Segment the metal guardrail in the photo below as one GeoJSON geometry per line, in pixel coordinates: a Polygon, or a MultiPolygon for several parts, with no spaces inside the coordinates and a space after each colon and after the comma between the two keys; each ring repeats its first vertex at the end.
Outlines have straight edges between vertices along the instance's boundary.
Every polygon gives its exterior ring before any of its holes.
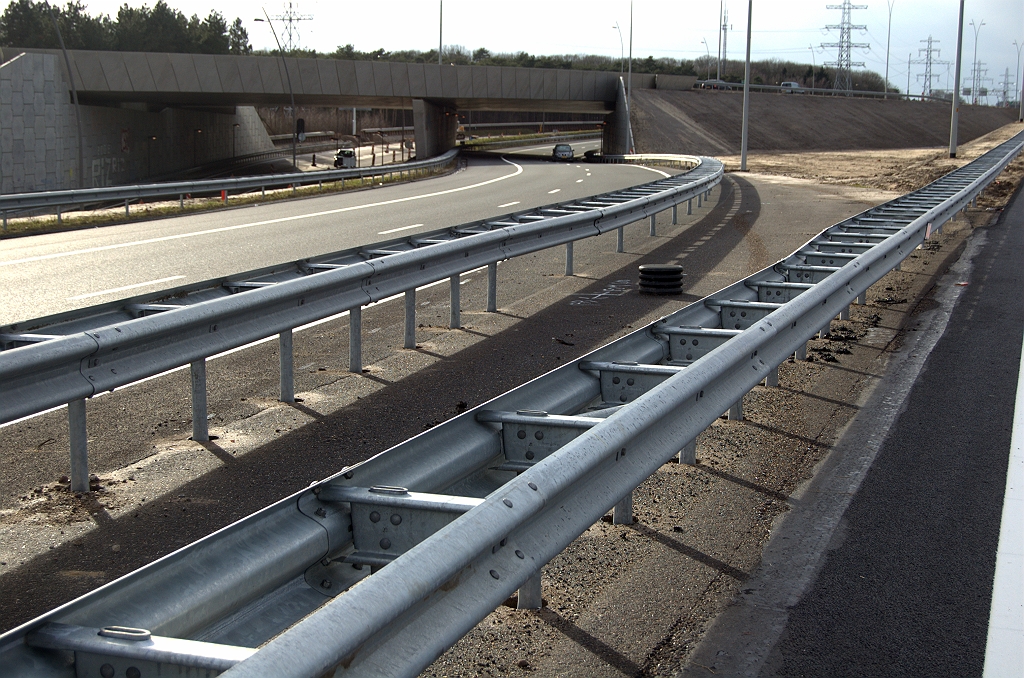
{"type": "Polygon", "coordinates": [[[298,493],[0,637],[0,660],[12,677],[93,675],[104,662],[119,671],[206,667],[225,676],[414,676],[518,589],[520,607],[540,607],[540,568],[613,507],[615,523],[632,522],[631,491],[673,456],[693,464],[695,437],[724,411],[739,415],[743,395],[761,381],[777,386],[777,366],[819,332],[958,211],[966,207],[1023,148],[1024,134],[924,188],[831,226],[787,258],[727,288],[298,493]],[[74,651],[74,667],[63,659],[74,651]]]}
{"type": "Polygon", "coordinates": [[[665,210],[696,197],[699,201],[723,176],[720,162],[691,156],[680,158],[694,168],[690,172],[628,189],[339,252],[323,256],[0,328],[0,423],[4,423],[68,403],[71,428],[71,478],[73,491],[89,491],[84,399],[184,365],[191,365],[193,380],[193,438],[207,441],[205,358],[277,334],[281,343],[281,398],[293,401],[292,329],[348,310],[350,316],[350,370],[361,372],[361,306],[401,293],[406,293],[406,347],[415,346],[415,288],[450,277],[453,327],[459,327],[459,274],[483,266],[489,266],[488,311],[496,310],[497,262],[558,245],[566,245],[566,274],[573,273],[573,242],[617,229],[620,252],[624,226],[650,216],[665,210]]]}
{"type": "MultiPolygon", "coordinates": [[[[319,171],[195,181],[158,183],[127,186],[53,191],[0,195],[0,210],[7,219],[7,213],[45,207],[55,208],[103,203],[130,202],[148,198],[176,196],[181,200],[187,194],[214,194],[224,191],[233,194],[276,187],[312,185],[326,182],[429,171],[445,167],[455,162],[458,151],[453,149],[435,158],[404,163],[361,168],[335,169],[319,171]]],[[[277,151],[268,151],[253,155],[270,157],[277,151]]]]}
{"type": "Polygon", "coordinates": [[[501,140],[501,138],[496,139],[489,137],[479,137],[473,140],[460,141],[460,147],[469,150],[493,150],[521,146],[540,145],[544,144],[587,140],[601,137],[602,131],[579,131],[581,132],[549,136],[538,136],[530,138],[501,140]]]}

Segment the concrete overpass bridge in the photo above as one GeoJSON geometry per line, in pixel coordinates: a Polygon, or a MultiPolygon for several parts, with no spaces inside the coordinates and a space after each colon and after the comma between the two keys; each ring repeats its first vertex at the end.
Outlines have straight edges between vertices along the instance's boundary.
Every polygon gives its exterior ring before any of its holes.
{"type": "MultiPolygon", "coordinates": [[[[70,50],[70,74],[60,51],[4,48],[0,60],[0,191],[9,192],[77,187],[78,148],[81,143],[84,187],[126,183],[227,157],[270,149],[271,145],[251,105],[289,105],[293,97],[297,105],[413,109],[418,156],[431,157],[454,146],[458,111],[521,111],[605,114],[605,148],[615,153],[626,150],[629,124],[620,74],[608,72],[287,58],[282,57],[85,51],[70,50]],[[80,142],[70,93],[72,82],[78,91],[83,129],[80,142]]],[[[633,87],[683,89],[692,85],[693,77],[638,75],[633,76],[633,87]]]]}

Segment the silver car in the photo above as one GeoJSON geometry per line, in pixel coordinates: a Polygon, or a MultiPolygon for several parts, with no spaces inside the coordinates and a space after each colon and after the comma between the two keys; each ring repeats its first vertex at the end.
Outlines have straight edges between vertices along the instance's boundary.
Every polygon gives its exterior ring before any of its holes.
{"type": "Polygon", "coordinates": [[[555,144],[552,154],[553,158],[557,160],[572,161],[574,158],[574,151],[570,144],[555,144]]]}

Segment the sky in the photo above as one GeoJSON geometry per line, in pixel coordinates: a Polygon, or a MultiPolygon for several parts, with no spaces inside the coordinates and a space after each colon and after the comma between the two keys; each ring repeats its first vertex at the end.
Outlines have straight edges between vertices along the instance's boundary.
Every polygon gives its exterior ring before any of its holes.
{"type": "MultiPolygon", "coordinates": [[[[297,23],[299,45],[326,53],[349,42],[362,51],[436,48],[439,36],[439,8],[443,1],[443,44],[475,49],[483,46],[493,52],[528,52],[534,54],[598,54],[620,57],[619,24],[624,54],[630,53],[630,0],[513,0],[391,0],[381,4],[341,0],[293,0],[292,10],[314,19],[297,23]]],[[[951,63],[933,65],[933,89],[952,87],[959,4],[957,0],[862,0],[852,12],[852,24],[867,28],[853,31],[853,42],[871,45],[853,50],[853,59],[884,76],[886,69],[887,35],[892,5],[889,83],[907,92],[909,58],[924,61],[925,39],[933,37],[933,60],[951,63]]],[[[838,41],[838,32],[824,27],[841,22],[841,11],[826,7],[844,0],[753,0],[752,59],[778,58],[820,64],[836,60],[836,49],[820,45],[838,41]]],[[[718,52],[719,3],[712,0],[633,0],[632,5],[633,58],[660,57],[691,59],[718,52]]],[[[975,50],[987,73],[989,90],[1000,90],[1008,68],[1011,86],[1017,81],[1018,49],[1012,44],[1024,45],[1024,0],[966,0],[964,16],[963,83],[968,86],[975,50]]],[[[221,0],[213,6],[230,21],[241,17],[254,48],[272,49],[274,40],[266,24],[252,21],[263,14],[259,4],[240,0],[221,0]]],[[[744,59],[748,2],[732,0],[725,3],[728,14],[727,56],[731,61],[744,59]]],[[[208,0],[165,0],[186,15],[206,16],[212,10],[208,0]]],[[[84,0],[90,13],[115,13],[124,0],[84,0]]],[[[924,63],[909,65],[910,93],[922,92],[924,63]]],[[[265,9],[273,17],[284,14],[287,3],[281,0],[266,0],[265,9]]],[[[275,20],[275,27],[283,41],[284,23],[275,20]]],[[[126,0],[132,6],[155,3],[126,0]]]]}

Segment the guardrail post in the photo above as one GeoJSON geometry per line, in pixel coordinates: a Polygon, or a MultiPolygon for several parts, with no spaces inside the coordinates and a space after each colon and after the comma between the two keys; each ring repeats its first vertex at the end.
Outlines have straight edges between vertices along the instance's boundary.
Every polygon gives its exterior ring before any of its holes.
{"type": "Polygon", "coordinates": [[[69,437],[70,441],[70,479],[71,491],[77,493],[86,493],[90,491],[87,448],[86,402],[84,398],[68,402],[69,437]]]}
{"type": "Polygon", "coordinates": [[[840,312],[839,316],[840,320],[850,320],[850,305],[846,305],[840,312]]]}
{"type": "Polygon", "coordinates": [[[7,215],[6,211],[4,211],[2,216],[2,220],[3,232],[7,232],[8,230],[7,215]]]}
{"type": "Polygon", "coordinates": [[[649,218],[650,228],[650,236],[652,237],[656,236],[656,214],[652,214],[649,218]]]}
{"type": "Polygon", "coordinates": [[[743,412],[743,403],[742,397],[731,406],[728,412],[728,420],[742,421],[744,419],[743,412]]]}
{"type": "Polygon", "coordinates": [[[265,187],[261,187],[261,198],[265,198],[265,187]]]}
{"type": "Polygon", "coordinates": [[[678,204],[674,204],[672,207],[672,225],[677,225],[678,223],[677,215],[678,209],[678,204]]]}
{"type": "Polygon", "coordinates": [[[573,247],[574,243],[570,241],[566,245],[565,276],[573,276],[573,247]]]}
{"type": "Polygon", "coordinates": [[[765,379],[765,387],[779,387],[779,367],[775,366],[768,374],[765,379]]]}
{"type": "Polygon", "coordinates": [[[125,215],[127,219],[129,216],[129,200],[125,198],[124,206],[125,204],[125,215]]]}
{"type": "Polygon", "coordinates": [[[617,230],[617,238],[616,253],[624,253],[624,227],[620,226],[617,230]]]}
{"type": "Polygon", "coordinates": [[[539,570],[523,583],[518,592],[517,609],[521,610],[526,609],[541,609],[542,603],[541,570],[539,570]]]}
{"type": "Polygon", "coordinates": [[[279,335],[280,392],[280,401],[288,403],[294,402],[294,371],[293,348],[293,333],[292,329],[283,330],[279,335]]]}
{"type": "Polygon", "coordinates": [[[209,440],[208,428],[207,387],[206,362],[205,357],[190,363],[191,385],[192,416],[193,440],[199,442],[205,442],[209,440]]]}
{"type": "Polygon", "coordinates": [[[703,193],[699,193],[697,197],[697,207],[699,208],[702,206],[703,202],[703,193]]]}
{"type": "Polygon", "coordinates": [[[179,194],[179,209],[183,209],[183,194],[179,194]]]}
{"type": "Polygon", "coordinates": [[[450,329],[456,329],[461,327],[460,308],[460,275],[456,274],[450,277],[450,329]]]}
{"type": "Polygon", "coordinates": [[[796,350],[793,357],[797,360],[806,360],[807,356],[807,346],[805,341],[796,350]]]}
{"type": "Polygon", "coordinates": [[[614,525],[628,525],[633,524],[633,491],[631,490],[613,507],[613,519],[612,521],[614,525]]]}
{"type": "MultiPolygon", "coordinates": [[[[62,218],[61,207],[57,205],[57,221],[58,225],[62,224],[62,218]]],[[[6,231],[6,227],[4,230],[6,231]]]]}
{"type": "Polygon", "coordinates": [[[696,437],[685,445],[678,454],[678,463],[692,465],[696,465],[696,448],[697,440],[696,437]]]}
{"type": "Polygon", "coordinates": [[[692,198],[687,200],[687,210],[686,214],[688,215],[692,215],[692,198]]]}
{"type": "Polygon", "coordinates": [[[820,329],[819,334],[819,339],[827,338],[830,334],[830,327],[831,321],[829,321],[820,329]]]}
{"type": "Polygon", "coordinates": [[[487,300],[487,312],[497,312],[496,297],[497,273],[497,263],[496,262],[488,264],[488,277],[487,300]]]}
{"type": "Polygon", "coordinates": [[[361,306],[357,306],[349,310],[350,325],[349,334],[349,372],[362,373],[361,348],[361,306]]]}
{"type": "Polygon", "coordinates": [[[416,348],[416,338],[415,334],[416,326],[416,288],[405,291],[405,325],[404,348],[408,349],[412,349],[416,348]]]}

